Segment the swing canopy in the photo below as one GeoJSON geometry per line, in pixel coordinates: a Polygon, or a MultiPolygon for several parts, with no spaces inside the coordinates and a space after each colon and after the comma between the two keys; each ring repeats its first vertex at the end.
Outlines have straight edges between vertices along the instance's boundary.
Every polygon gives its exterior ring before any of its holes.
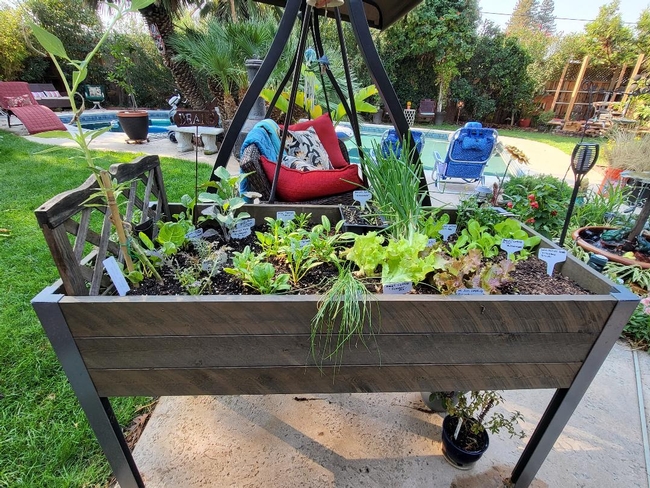
{"type": "MultiPolygon", "coordinates": [[[[422,2],[422,0],[363,0],[364,9],[369,27],[375,28],[381,30],[386,29],[422,2]]],[[[287,1],[283,0],[253,0],[259,3],[263,3],[281,7],[285,7],[287,1]]],[[[349,21],[349,7],[346,1],[339,8],[342,20],[349,21]]],[[[330,7],[329,11],[333,10],[330,7]]]]}

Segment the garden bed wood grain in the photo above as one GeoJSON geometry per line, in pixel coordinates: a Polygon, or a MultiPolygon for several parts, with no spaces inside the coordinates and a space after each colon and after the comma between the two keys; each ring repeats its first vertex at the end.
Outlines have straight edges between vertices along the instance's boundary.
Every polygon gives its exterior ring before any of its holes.
{"type": "MultiPolygon", "coordinates": [[[[107,396],[164,395],[380,392],[548,388],[558,389],[513,474],[517,487],[528,486],[637,305],[638,298],[569,256],[561,272],[594,294],[590,295],[528,296],[507,295],[477,296],[403,295],[378,295],[372,306],[381,316],[381,329],[363,345],[345,351],[340,369],[327,368],[322,373],[309,354],[310,321],[316,312],[319,296],[65,296],[58,285],[45,289],[32,303],[122,487],[143,485],[106,400],[107,396]]],[[[289,207],[264,205],[246,208],[259,221],[289,207]]],[[[294,210],[326,215],[337,221],[338,208],[305,206],[294,210]]],[[[551,242],[542,239],[542,247],[554,247],[551,242]]]]}

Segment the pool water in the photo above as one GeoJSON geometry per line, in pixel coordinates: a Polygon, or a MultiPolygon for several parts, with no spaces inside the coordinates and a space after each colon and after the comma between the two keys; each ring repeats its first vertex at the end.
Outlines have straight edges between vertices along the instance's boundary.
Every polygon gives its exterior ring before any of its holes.
{"type": "MultiPolygon", "coordinates": [[[[449,145],[445,134],[440,134],[430,135],[425,133],[423,136],[424,142],[424,146],[420,156],[425,170],[434,170],[435,160],[434,152],[438,152],[443,160],[445,156],[449,145]]],[[[367,128],[361,127],[361,136],[362,148],[364,152],[368,153],[370,149],[381,144],[381,135],[385,129],[382,128],[381,132],[374,130],[363,130],[367,128]]],[[[484,174],[492,176],[502,177],[507,166],[501,157],[496,151],[488,162],[484,174]]],[[[353,138],[345,142],[352,161],[358,161],[358,150],[353,138]]]]}
{"type": "MultiPolygon", "coordinates": [[[[89,130],[94,130],[103,128],[109,126],[111,127],[111,132],[124,132],[118,120],[112,121],[92,122],[86,123],[82,123],[82,128],[89,130]]],[[[167,131],[166,127],[170,125],[169,119],[153,119],[149,118],[149,133],[166,133],[167,131]]]]}

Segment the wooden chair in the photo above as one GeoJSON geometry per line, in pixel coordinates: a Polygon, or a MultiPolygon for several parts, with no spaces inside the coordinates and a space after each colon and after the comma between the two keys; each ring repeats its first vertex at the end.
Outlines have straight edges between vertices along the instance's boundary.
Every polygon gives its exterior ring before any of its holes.
{"type": "MultiPolygon", "coordinates": [[[[57,195],[38,208],[35,214],[62,280],[65,291],[68,295],[94,295],[105,294],[111,289],[109,281],[104,277],[102,261],[111,255],[123,261],[119,245],[110,239],[112,225],[104,197],[100,193],[95,176],[91,175],[84,183],[75,189],[57,195]]],[[[129,183],[122,193],[127,200],[124,221],[136,225],[151,220],[156,231],[155,223],[164,216],[169,217],[169,209],[158,156],[144,156],[131,162],[111,166],[109,171],[118,184],[129,183]]]]}
{"type": "Polygon", "coordinates": [[[422,99],[418,107],[415,117],[415,122],[430,122],[435,120],[435,114],[436,102],[431,99],[422,99]]]}

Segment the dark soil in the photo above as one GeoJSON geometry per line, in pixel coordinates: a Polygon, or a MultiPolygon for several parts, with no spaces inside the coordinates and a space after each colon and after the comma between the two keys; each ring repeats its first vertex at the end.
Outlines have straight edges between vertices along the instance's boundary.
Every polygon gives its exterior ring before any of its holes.
{"type": "MultiPolygon", "coordinates": [[[[476,422],[472,419],[465,422],[461,426],[458,437],[452,441],[458,447],[466,451],[473,452],[481,451],[487,449],[488,439],[484,432],[480,434],[474,434],[471,430],[471,425],[476,422]]],[[[458,424],[458,418],[455,417],[451,417],[445,430],[450,439],[452,439],[458,424]]]]}
{"type": "Polygon", "coordinates": [[[379,216],[377,211],[370,206],[363,210],[359,207],[353,206],[341,206],[341,209],[345,225],[350,226],[368,226],[380,228],[385,228],[387,224],[384,219],[379,216]]]}
{"type": "MultiPolygon", "coordinates": [[[[590,293],[571,280],[557,273],[551,277],[546,274],[546,263],[531,255],[527,260],[517,262],[515,270],[510,274],[510,281],[499,288],[500,293],[507,295],[585,295],[590,293]]],[[[146,278],[138,287],[131,290],[128,295],[187,295],[188,293],[177,278],[175,269],[180,269],[189,261],[196,259],[194,249],[189,249],[175,254],[173,266],[164,266],[160,273],[164,281],[162,285],[152,278],[146,278]]],[[[322,264],[310,270],[300,283],[300,287],[286,293],[292,295],[321,294],[328,290],[328,282],[338,273],[334,265],[322,264]]],[[[258,294],[255,290],[245,287],[238,279],[220,269],[213,277],[203,294],[208,295],[251,295],[258,294]]],[[[261,226],[254,227],[250,236],[239,240],[232,240],[227,244],[230,257],[236,251],[241,251],[248,245],[255,252],[260,250],[255,234],[255,230],[262,230],[261,226]]],[[[421,283],[414,286],[412,293],[421,294],[439,294],[434,287],[425,283],[421,283]]],[[[381,279],[368,279],[367,286],[371,292],[381,292],[381,279]]],[[[289,273],[283,263],[273,262],[277,273],[289,273]]],[[[209,238],[208,241],[216,242],[222,245],[226,245],[217,238],[209,238]]],[[[232,267],[232,260],[229,256],[224,267],[232,267]]],[[[502,253],[497,259],[504,259],[506,253],[502,253]]]]}

